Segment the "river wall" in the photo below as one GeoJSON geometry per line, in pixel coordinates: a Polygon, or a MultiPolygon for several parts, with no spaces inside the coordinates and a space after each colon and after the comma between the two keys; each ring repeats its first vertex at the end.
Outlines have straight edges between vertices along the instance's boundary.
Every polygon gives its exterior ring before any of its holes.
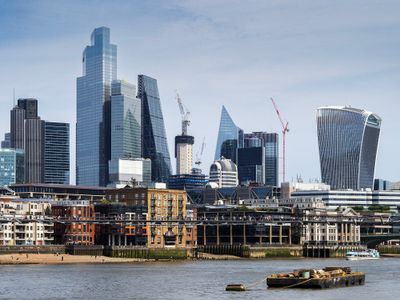
{"type": "MultiPolygon", "coordinates": [[[[365,250],[366,246],[285,246],[251,247],[247,245],[201,245],[194,249],[188,248],[152,248],[129,246],[100,246],[94,245],[90,246],[78,245],[50,245],[46,246],[0,246],[0,254],[27,253],[64,253],[74,255],[104,256],[122,258],[159,259],[183,259],[192,258],[207,259],[207,257],[227,259],[234,258],[252,258],[256,259],[310,257],[317,258],[326,258],[345,257],[347,251],[354,251],[365,250]],[[211,256],[203,255],[210,254],[211,256]]],[[[400,246],[380,246],[378,250],[383,254],[400,254],[400,246]]]]}
{"type": "Polygon", "coordinates": [[[66,246],[64,245],[49,245],[33,246],[35,245],[27,246],[18,246],[15,245],[11,246],[0,246],[0,255],[5,254],[14,254],[19,253],[28,254],[32,253],[39,254],[50,254],[57,253],[61,254],[66,252],[66,246]]]}
{"type": "Polygon", "coordinates": [[[378,246],[378,251],[382,254],[399,254],[400,256],[400,246],[398,245],[382,245],[378,246]]]}

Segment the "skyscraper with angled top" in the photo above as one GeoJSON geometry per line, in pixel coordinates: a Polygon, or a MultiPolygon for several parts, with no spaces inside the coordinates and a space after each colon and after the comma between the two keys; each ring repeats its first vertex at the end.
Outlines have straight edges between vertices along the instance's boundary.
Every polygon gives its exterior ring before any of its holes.
{"type": "Polygon", "coordinates": [[[317,109],[317,125],[320,161],[322,182],[330,185],[332,189],[347,189],[358,190],[366,188],[372,189],[373,185],[375,164],[381,123],[381,118],[377,115],[371,112],[364,110],[350,107],[328,106],[317,109]]]}
{"type": "Polygon", "coordinates": [[[234,122],[225,107],[226,106],[222,106],[221,116],[215,155],[215,160],[218,160],[222,156],[226,158],[230,159],[237,164],[237,149],[243,147],[243,142],[244,136],[243,132],[234,122]]]}
{"type": "Polygon", "coordinates": [[[151,159],[152,181],[159,182],[167,182],[168,179],[171,173],[171,165],[166,133],[162,111],[160,98],[156,79],[143,75],[138,75],[138,98],[140,98],[142,103],[142,157],[151,159]]]}
{"type": "Polygon", "coordinates": [[[111,82],[117,78],[117,46],[110,43],[110,29],[105,27],[95,28],[91,36],[91,45],[86,47],[83,53],[82,63],[83,65],[83,76],[77,78],[77,117],[76,140],[76,180],[78,185],[106,186],[108,179],[108,162],[111,156],[111,140],[110,136],[111,128],[111,108],[110,104],[111,82]]]}

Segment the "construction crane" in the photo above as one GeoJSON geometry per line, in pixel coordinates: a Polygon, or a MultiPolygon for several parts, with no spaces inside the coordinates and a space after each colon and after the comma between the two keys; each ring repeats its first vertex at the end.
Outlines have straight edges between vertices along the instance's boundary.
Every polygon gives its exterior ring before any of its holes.
{"type": "Polygon", "coordinates": [[[178,93],[176,91],[176,98],[178,102],[179,107],[181,116],[182,118],[182,135],[185,136],[187,135],[188,131],[188,127],[190,124],[190,119],[189,121],[190,114],[189,110],[186,107],[183,103],[183,102],[178,93]]]}
{"type": "Polygon", "coordinates": [[[284,183],[285,181],[285,176],[286,168],[285,170],[286,156],[285,150],[286,142],[286,133],[289,132],[289,126],[288,128],[289,123],[283,118],[281,113],[273,98],[270,98],[281,124],[282,128],[282,170],[283,168],[282,175],[282,179],[284,183]]]}
{"type": "Polygon", "coordinates": [[[205,145],[205,137],[203,137],[203,141],[201,147],[200,154],[196,154],[196,159],[195,163],[198,168],[200,168],[200,167],[202,163],[202,157],[205,147],[206,143],[205,145]]]}

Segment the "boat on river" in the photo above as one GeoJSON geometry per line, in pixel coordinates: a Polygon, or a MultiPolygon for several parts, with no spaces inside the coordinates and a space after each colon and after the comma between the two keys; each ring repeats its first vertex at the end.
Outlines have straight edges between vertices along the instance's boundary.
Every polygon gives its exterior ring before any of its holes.
{"type": "Polygon", "coordinates": [[[365,273],[361,272],[352,272],[351,268],[347,267],[328,267],[319,270],[315,269],[308,269],[294,270],[293,272],[285,274],[273,274],[267,277],[266,282],[269,288],[274,288],[278,287],[283,288],[312,288],[319,289],[326,288],[347,287],[351,286],[364,285],[365,281],[365,273]]]}
{"type": "Polygon", "coordinates": [[[361,251],[348,251],[346,254],[346,259],[349,260],[360,260],[379,259],[380,257],[380,255],[378,251],[374,249],[367,249],[369,250],[361,251]]]}

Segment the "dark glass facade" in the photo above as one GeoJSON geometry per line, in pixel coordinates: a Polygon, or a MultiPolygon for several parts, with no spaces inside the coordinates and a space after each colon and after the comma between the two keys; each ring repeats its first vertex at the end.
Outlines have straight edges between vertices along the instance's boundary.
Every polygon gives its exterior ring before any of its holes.
{"type": "Polygon", "coordinates": [[[76,146],[76,179],[78,185],[106,186],[108,179],[108,164],[111,154],[111,107],[110,103],[111,87],[111,82],[117,78],[117,46],[110,43],[110,29],[105,27],[95,28],[91,36],[91,45],[86,47],[83,53],[82,63],[83,65],[83,76],[77,78],[77,113],[76,146]]]}
{"type": "Polygon", "coordinates": [[[168,148],[166,132],[164,122],[158,88],[156,79],[154,79],[145,75],[138,75],[138,98],[140,98],[142,103],[142,157],[151,159],[152,163],[152,181],[159,182],[167,182],[168,179],[171,173],[171,167],[170,156],[168,148]]]}
{"type": "MultiPolygon", "coordinates": [[[[279,136],[277,133],[257,132],[246,134],[244,136],[244,142],[245,148],[256,148],[260,147],[264,148],[263,152],[264,156],[263,170],[264,174],[262,183],[266,185],[278,186],[279,182],[279,136]]],[[[238,165],[242,164],[239,160],[238,165]]],[[[239,169],[239,178],[241,177],[239,169]]]]}
{"type": "Polygon", "coordinates": [[[34,119],[38,118],[38,103],[37,99],[32,98],[28,98],[26,99],[18,99],[17,106],[25,110],[25,118],[28,119],[34,119]]]}
{"type": "Polygon", "coordinates": [[[357,190],[365,188],[373,188],[374,171],[381,121],[380,117],[375,114],[359,109],[348,107],[322,107],[317,110],[317,125],[321,172],[322,181],[331,186],[331,189],[350,189],[357,190]]]}
{"type": "Polygon", "coordinates": [[[238,140],[236,139],[232,139],[228,140],[225,140],[222,144],[221,146],[220,157],[224,157],[225,158],[230,159],[234,162],[237,163],[237,158],[238,144],[238,140]]]}
{"type": "Polygon", "coordinates": [[[265,184],[265,147],[253,147],[251,148],[242,148],[238,149],[238,175],[239,183],[242,184],[252,183],[265,184]]]}
{"type": "Polygon", "coordinates": [[[69,184],[70,178],[70,132],[68,123],[50,122],[45,122],[44,139],[44,183],[49,184],[69,184]]]}
{"type": "Polygon", "coordinates": [[[167,185],[168,189],[187,190],[199,189],[204,188],[208,181],[205,175],[203,174],[180,174],[178,175],[171,175],[169,178],[167,185]]]}

